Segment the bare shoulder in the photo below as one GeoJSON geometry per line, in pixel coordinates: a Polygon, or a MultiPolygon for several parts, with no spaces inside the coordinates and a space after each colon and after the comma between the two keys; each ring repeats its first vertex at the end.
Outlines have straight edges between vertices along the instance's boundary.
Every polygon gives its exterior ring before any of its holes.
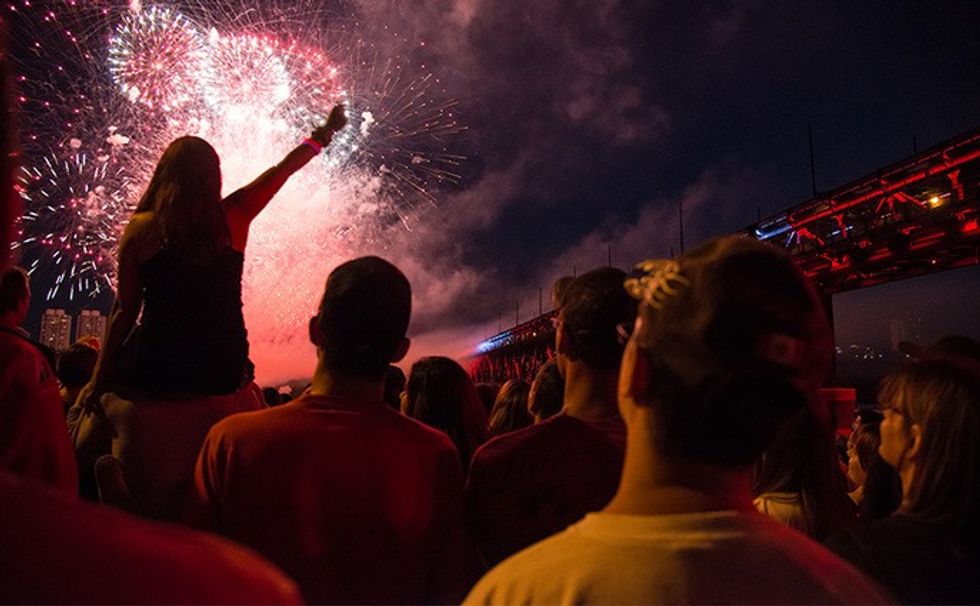
{"type": "Polygon", "coordinates": [[[155,214],[151,211],[134,213],[128,222],[121,237],[120,246],[122,250],[130,251],[136,253],[136,258],[143,260],[148,256],[153,254],[159,247],[158,239],[150,228],[155,214]]]}

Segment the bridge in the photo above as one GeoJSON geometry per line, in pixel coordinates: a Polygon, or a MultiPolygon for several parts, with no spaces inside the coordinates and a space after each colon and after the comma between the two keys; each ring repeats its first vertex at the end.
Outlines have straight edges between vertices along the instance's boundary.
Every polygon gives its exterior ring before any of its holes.
{"type": "MultiPolygon", "coordinates": [[[[980,131],[979,127],[951,139],[751,225],[742,230],[746,235],[786,248],[816,285],[829,305],[833,294],[940,271],[980,263],[980,131]]],[[[546,346],[553,342],[552,318],[557,312],[551,311],[484,340],[476,348],[476,360],[487,353],[546,346]]]]}

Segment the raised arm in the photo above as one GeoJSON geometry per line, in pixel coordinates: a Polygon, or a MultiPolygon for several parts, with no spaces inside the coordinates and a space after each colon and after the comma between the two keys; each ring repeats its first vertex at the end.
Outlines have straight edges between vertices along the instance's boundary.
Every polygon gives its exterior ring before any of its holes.
{"type": "Polygon", "coordinates": [[[334,134],[345,126],[347,122],[344,105],[337,105],[332,110],[325,124],[314,130],[309,138],[288,153],[282,161],[264,172],[252,182],[228,196],[226,203],[228,210],[236,215],[235,219],[245,222],[245,227],[262,211],[272,198],[281,188],[292,174],[307,164],[321,149],[329,144],[334,134]]]}

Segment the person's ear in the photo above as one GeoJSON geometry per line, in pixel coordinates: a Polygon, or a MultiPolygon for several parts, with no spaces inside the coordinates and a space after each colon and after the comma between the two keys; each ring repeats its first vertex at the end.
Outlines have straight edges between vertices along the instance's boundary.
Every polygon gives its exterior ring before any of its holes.
{"type": "Polygon", "coordinates": [[[322,348],[322,336],[319,329],[318,315],[310,318],[308,328],[310,341],[318,348],[322,348]]]}
{"type": "Polygon", "coordinates": [[[922,428],[920,424],[917,423],[910,425],[908,443],[906,452],[908,460],[915,460],[921,451],[922,439],[922,428]]]}
{"type": "Polygon", "coordinates": [[[404,336],[395,351],[391,363],[395,363],[400,361],[406,356],[410,346],[411,340],[404,336]]]}

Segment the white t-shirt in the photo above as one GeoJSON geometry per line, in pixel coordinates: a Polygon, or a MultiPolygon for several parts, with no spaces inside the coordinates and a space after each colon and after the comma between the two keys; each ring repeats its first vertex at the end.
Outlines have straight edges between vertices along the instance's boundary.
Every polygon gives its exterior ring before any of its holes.
{"type": "Polygon", "coordinates": [[[563,531],[507,559],[480,580],[463,604],[484,604],[777,603],[888,603],[888,598],[872,581],[812,540],[761,515],[726,511],[658,516],[639,516],[595,513],[563,531]]]}

